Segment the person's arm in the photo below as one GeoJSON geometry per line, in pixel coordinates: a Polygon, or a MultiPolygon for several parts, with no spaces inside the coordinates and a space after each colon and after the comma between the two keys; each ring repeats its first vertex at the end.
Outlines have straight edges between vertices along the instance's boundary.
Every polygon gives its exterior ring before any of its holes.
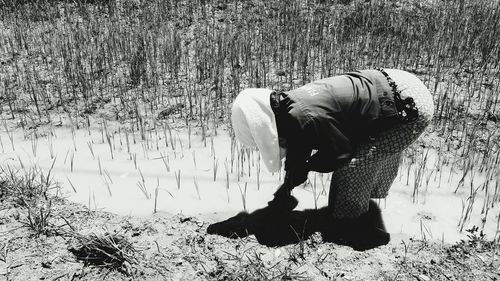
{"type": "Polygon", "coordinates": [[[285,164],[285,175],[283,183],[275,194],[276,195],[282,195],[289,194],[293,189],[306,181],[308,174],[309,170],[308,163],[308,158],[310,157],[312,149],[306,146],[306,144],[301,145],[297,144],[292,146],[287,149],[287,152],[285,164]]]}
{"type": "Polygon", "coordinates": [[[319,151],[312,155],[309,162],[309,166],[310,170],[322,173],[327,173],[337,171],[341,166],[345,165],[351,161],[352,154],[347,151],[341,154],[336,154],[332,152],[328,151],[319,151]]]}
{"type": "Polygon", "coordinates": [[[283,184],[280,186],[274,194],[274,199],[268,203],[273,206],[278,206],[283,209],[292,209],[296,206],[297,202],[291,195],[291,191],[297,186],[305,182],[307,178],[309,170],[308,161],[311,155],[312,149],[310,140],[315,137],[315,128],[314,121],[311,119],[300,126],[298,122],[294,124],[290,128],[290,134],[287,140],[285,167],[285,175],[283,184]]]}

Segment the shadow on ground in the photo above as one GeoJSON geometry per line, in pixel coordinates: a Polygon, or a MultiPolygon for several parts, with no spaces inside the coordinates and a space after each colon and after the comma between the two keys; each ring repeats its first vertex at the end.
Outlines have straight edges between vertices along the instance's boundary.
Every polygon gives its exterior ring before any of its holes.
{"type": "Polygon", "coordinates": [[[385,228],[379,207],[374,201],[370,201],[369,211],[357,219],[334,219],[329,208],[325,207],[320,209],[309,209],[298,211],[288,211],[272,206],[268,206],[250,213],[246,212],[241,212],[227,220],[210,225],[207,230],[207,234],[215,234],[230,238],[241,238],[254,234],[259,243],[268,246],[282,246],[298,243],[307,239],[313,234],[317,232],[321,233],[323,241],[349,246],[360,251],[371,249],[389,243],[390,237],[385,228]]]}

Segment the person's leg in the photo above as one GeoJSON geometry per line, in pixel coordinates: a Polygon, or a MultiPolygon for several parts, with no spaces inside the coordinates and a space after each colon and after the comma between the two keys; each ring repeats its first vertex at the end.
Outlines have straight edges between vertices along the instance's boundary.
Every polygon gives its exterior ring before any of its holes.
{"type": "Polygon", "coordinates": [[[359,145],[351,162],[334,173],[332,179],[330,190],[329,204],[332,214],[332,225],[337,231],[330,232],[332,240],[340,241],[359,249],[380,245],[388,242],[380,211],[374,209],[375,205],[368,202],[372,196],[379,198],[385,197],[397,174],[402,151],[417,139],[429,124],[433,114],[433,106],[432,97],[423,83],[416,77],[410,73],[398,70],[386,70],[396,83],[402,97],[413,97],[419,112],[417,120],[393,128],[380,133],[377,137],[359,145]]]}
{"type": "Polygon", "coordinates": [[[333,174],[331,184],[329,200],[330,220],[322,230],[323,239],[328,242],[333,242],[338,244],[347,245],[357,250],[365,250],[377,247],[388,243],[390,239],[390,235],[386,232],[380,209],[375,201],[369,200],[373,190],[379,181],[379,177],[383,175],[380,161],[371,165],[360,165],[356,167],[345,166],[333,174]]]}
{"type": "Polygon", "coordinates": [[[398,173],[400,161],[401,161],[401,153],[397,153],[389,156],[387,158],[380,161],[380,165],[378,165],[379,168],[373,180],[373,186],[371,192],[371,198],[384,198],[388,196],[388,192],[398,173]]]}
{"type": "Polygon", "coordinates": [[[330,187],[329,206],[332,213],[332,226],[334,230],[327,233],[325,237],[333,242],[349,245],[358,250],[363,250],[387,244],[390,236],[384,229],[382,217],[379,210],[370,210],[370,199],[374,195],[379,198],[386,196],[397,174],[402,151],[422,133],[428,123],[428,119],[422,118],[414,122],[396,127],[380,134],[376,139],[360,144],[351,162],[333,173],[330,187]],[[382,225],[377,225],[378,221],[382,225]]]}

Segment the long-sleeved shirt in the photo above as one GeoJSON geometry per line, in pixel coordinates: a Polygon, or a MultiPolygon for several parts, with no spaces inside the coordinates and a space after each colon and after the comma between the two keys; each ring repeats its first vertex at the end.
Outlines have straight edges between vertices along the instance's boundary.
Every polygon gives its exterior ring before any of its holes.
{"type": "Polygon", "coordinates": [[[395,107],[391,89],[385,77],[378,70],[363,70],[312,82],[292,91],[281,93],[279,107],[276,112],[276,120],[280,145],[286,147],[285,169],[286,173],[284,185],[291,189],[305,181],[309,171],[330,172],[349,162],[356,145],[382,130],[393,122],[397,122],[397,111],[395,107]]]}

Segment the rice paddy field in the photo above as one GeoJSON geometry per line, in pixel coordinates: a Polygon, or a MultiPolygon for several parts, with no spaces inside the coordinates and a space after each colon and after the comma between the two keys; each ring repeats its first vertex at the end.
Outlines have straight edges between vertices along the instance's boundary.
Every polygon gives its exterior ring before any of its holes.
{"type": "MultiPolygon", "coordinates": [[[[295,0],[287,1],[237,0],[118,0],[58,1],[0,0],[0,279],[23,280],[500,280],[499,264],[500,214],[500,3],[495,0],[414,0],[404,1],[382,0],[295,0]],[[292,245],[275,248],[259,245],[254,237],[231,239],[206,234],[206,226],[245,210],[250,212],[265,206],[280,183],[285,173],[269,174],[255,151],[242,147],[235,141],[230,122],[230,105],[238,93],[249,86],[288,91],[314,80],[350,71],[378,67],[403,69],[417,75],[434,95],[435,118],[420,139],[405,151],[399,173],[387,199],[378,200],[392,241],[386,246],[364,252],[322,241],[319,235],[292,245]]],[[[320,208],[327,204],[330,174],[310,173],[307,182],[292,192],[299,200],[298,209],[320,208]]]]}

